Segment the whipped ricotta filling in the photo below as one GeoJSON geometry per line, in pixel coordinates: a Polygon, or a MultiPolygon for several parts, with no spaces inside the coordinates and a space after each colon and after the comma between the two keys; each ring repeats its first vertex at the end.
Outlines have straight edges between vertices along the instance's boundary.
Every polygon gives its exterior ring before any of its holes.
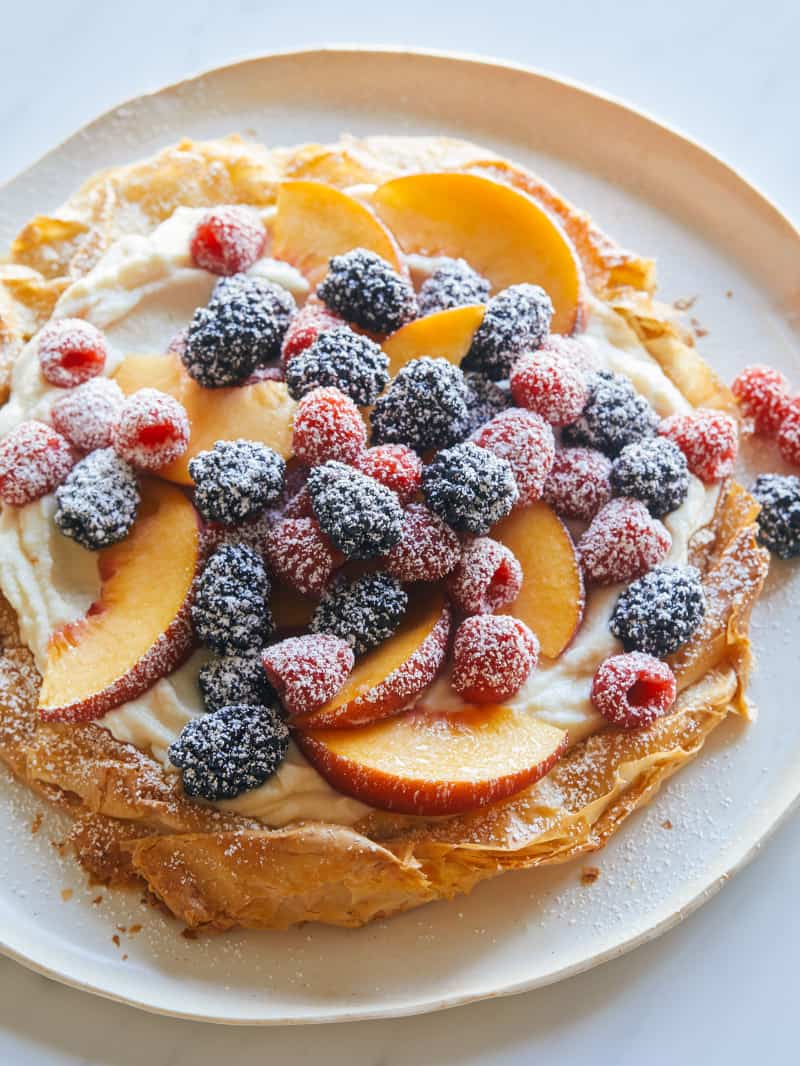
{"type": "MultiPolygon", "coordinates": [[[[117,241],[87,275],[69,287],[57,302],[54,317],[83,317],[105,331],[109,347],[107,374],[129,353],[163,353],[176,333],[187,325],[195,308],[206,303],[217,278],[190,265],[189,239],[203,209],[180,208],[148,236],[129,236],[117,241]]],[[[22,508],[5,507],[0,515],[0,584],[19,617],[22,636],[42,668],[50,635],[59,626],[83,616],[100,591],[96,555],[60,534],[52,521],[56,503],[52,495],[22,508]]],[[[597,662],[621,649],[607,627],[620,587],[590,588],[584,616],[573,642],[556,662],[542,662],[510,704],[521,713],[532,713],[568,731],[573,744],[603,725],[588,697],[597,662]]],[[[370,808],[332,789],[291,743],[286,760],[263,786],[216,805],[279,827],[298,820],[322,820],[348,825],[358,821],[370,808]]],[[[208,653],[199,652],[137,699],[119,706],[97,722],[116,738],[149,753],[171,772],[167,749],[186,723],[204,712],[196,675],[208,653]]],[[[593,300],[589,326],[585,334],[597,366],[627,375],[660,415],[691,410],[689,404],[652,359],[623,320],[603,304],[593,300]]],[[[14,366],[11,398],[0,411],[0,437],[26,418],[48,419],[53,401],[64,392],[49,386],[40,375],[35,341],[27,345],[14,366]]],[[[690,538],[711,520],[719,491],[692,478],[686,502],[663,521],[672,535],[671,562],[686,563],[690,538]]],[[[278,283],[303,299],[309,286],[300,273],[286,263],[264,257],[249,271],[278,283]]],[[[462,703],[442,675],[422,698],[427,706],[456,711],[462,703]]],[[[413,270],[423,275],[425,266],[414,257],[413,270]]]]}

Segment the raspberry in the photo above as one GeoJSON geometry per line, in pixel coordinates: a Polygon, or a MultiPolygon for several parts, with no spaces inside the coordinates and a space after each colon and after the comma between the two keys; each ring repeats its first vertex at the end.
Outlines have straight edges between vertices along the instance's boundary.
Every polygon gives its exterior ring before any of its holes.
{"type": "Polygon", "coordinates": [[[478,614],[465,619],[456,632],[453,649],[452,687],[468,702],[481,703],[501,702],[511,697],[520,689],[537,665],[539,654],[539,641],[524,623],[509,615],[478,614]]]}
{"type": "Polygon", "coordinates": [[[780,452],[785,461],[796,466],[800,466],[800,399],[796,399],[790,403],[778,430],[777,441],[780,452]]]}
{"type": "Polygon", "coordinates": [[[610,630],[622,643],[626,651],[638,651],[662,658],[677,650],[691,638],[705,617],[706,603],[699,571],[691,566],[675,566],[664,564],[656,567],[633,583],[620,594],[610,621],[610,630]]]}
{"type": "Polygon", "coordinates": [[[602,662],[594,676],[591,693],[592,702],[599,713],[611,723],[625,730],[643,728],[670,711],[675,701],[677,690],[676,680],[668,664],[640,651],[611,657],[602,662]]]}
{"type": "Polygon", "coordinates": [[[562,438],[565,443],[592,447],[614,458],[626,445],[655,435],[658,419],[647,400],[636,392],[630,381],[623,376],[606,371],[601,371],[587,375],[589,396],[583,412],[577,420],[564,428],[562,438]]]}
{"type": "Polygon", "coordinates": [[[75,466],[65,481],[56,491],[57,509],[55,515],[55,524],[63,534],[90,550],[105,548],[124,539],[133,525],[140,500],[136,475],[132,467],[117,455],[112,448],[92,451],[75,466]]]}
{"type": "Polygon", "coordinates": [[[767,474],[758,477],[751,488],[752,495],[762,505],[758,517],[759,541],[774,554],[783,559],[788,559],[800,555],[800,478],[792,475],[786,476],[767,474]]]}
{"type": "Polygon", "coordinates": [[[211,450],[203,451],[189,461],[189,473],[195,483],[195,505],[204,519],[232,526],[251,518],[278,499],[284,487],[286,465],[282,457],[264,444],[240,439],[229,441],[217,441],[211,450]]]}
{"type": "Polygon", "coordinates": [[[183,788],[187,795],[213,801],[234,798],[243,792],[257,788],[275,773],[287,754],[289,742],[289,731],[274,708],[236,703],[187,722],[178,738],[169,746],[169,759],[182,773],[183,788]]]}
{"type": "Polygon", "coordinates": [[[470,349],[462,363],[463,369],[480,371],[493,380],[507,378],[518,356],[524,352],[538,348],[547,337],[553,313],[553,306],[549,296],[540,286],[529,284],[518,284],[505,289],[489,301],[482,323],[474,335],[470,349]]]}
{"type": "Polygon", "coordinates": [[[439,260],[435,269],[422,285],[419,294],[419,314],[425,315],[462,306],[485,303],[489,299],[490,283],[479,274],[463,259],[448,259],[444,258],[439,260]]]}
{"type": "Polygon", "coordinates": [[[262,706],[274,706],[277,698],[268,681],[259,656],[228,655],[209,660],[199,671],[198,683],[207,711],[215,711],[234,704],[242,704],[262,706]]]}
{"type": "Polygon", "coordinates": [[[125,400],[113,433],[113,446],[119,455],[134,466],[149,471],[157,470],[178,458],[188,447],[190,431],[189,419],[183,406],[171,396],[153,388],[142,388],[133,393],[125,400]]]}
{"type": "Polygon", "coordinates": [[[313,517],[314,513],[312,508],[310,495],[307,486],[303,485],[293,497],[288,502],[283,512],[283,517],[295,519],[300,518],[313,517]]]}
{"type": "Polygon", "coordinates": [[[329,462],[310,471],[307,485],[313,512],[322,530],[348,559],[364,559],[385,554],[399,541],[402,533],[403,513],[398,499],[393,492],[356,470],[337,462],[329,462]]]}
{"type": "Polygon", "coordinates": [[[474,442],[510,464],[519,494],[518,502],[522,506],[527,506],[540,498],[554,461],[555,447],[553,431],[543,418],[536,413],[519,408],[511,408],[494,417],[473,435],[474,442]]]}
{"type": "Polygon", "coordinates": [[[428,507],[454,529],[479,535],[486,533],[511,511],[519,496],[512,469],[508,462],[471,442],[466,442],[443,451],[423,470],[423,493],[428,507]]]}
{"type": "Polygon", "coordinates": [[[243,206],[221,206],[209,210],[198,224],[191,238],[190,253],[195,266],[220,275],[231,275],[248,269],[261,257],[266,241],[266,232],[260,217],[253,209],[243,206]]]}
{"type": "Polygon", "coordinates": [[[290,322],[282,342],[281,359],[285,368],[296,355],[309,347],[324,331],[345,325],[344,320],[338,315],[330,311],[314,297],[310,297],[302,308],[298,310],[290,322]]]}
{"type": "Polygon", "coordinates": [[[630,581],[646,572],[664,559],[671,547],[671,536],[661,522],[651,516],[644,504],[637,500],[621,498],[612,500],[600,510],[580,539],[577,550],[586,579],[599,584],[607,584],[630,581]]]}
{"type": "Polygon", "coordinates": [[[586,341],[578,337],[573,337],[560,334],[550,334],[542,343],[539,349],[540,352],[565,360],[578,370],[588,372],[596,370],[596,360],[592,351],[586,341]]]}
{"type": "Polygon", "coordinates": [[[370,448],[361,454],[356,463],[358,469],[397,494],[401,504],[407,504],[415,497],[421,486],[422,463],[419,457],[412,449],[400,444],[387,444],[370,448]]]}
{"type": "Polygon", "coordinates": [[[288,638],[266,649],[261,659],[268,678],[289,714],[295,715],[309,713],[324,705],[338,693],[346,681],[353,667],[354,655],[349,643],[333,635],[321,633],[288,638]]]}
{"type": "Polygon", "coordinates": [[[754,428],[757,433],[769,435],[776,433],[785,415],[790,401],[788,380],[781,372],[760,363],[745,367],[732,382],[731,390],[745,416],[753,419],[754,428]]]}
{"type": "Polygon", "coordinates": [[[67,439],[55,430],[40,421],[31,420],[18,424],[0,443],[0,498],[6,504],[21,507],[38,499],[50,492],[65,479],[75,461],[75,455],[67,439]]]}
{"type": "Polygon", "coordinates": [[[117,382],[104,377],[97,377],[67,392],[53,404],[51,415],[54,427],[61,433],[79,450],[85,452],[110,446],[113,438],[113,430],[122,408],[125,397],[117,382]]]}
{"type": "Polygon", "coordinates": [[[588,399],[588,390],[583,372],[569,361],[551,352],[540,350],[535,352],[525,353],[515,363],[510,376],[510,390],[515,404],[538,414],[550,424],[560,426],[573,422],[580,416],[588,399]]]}
{"type": "Polygon", "coordinates": [[[463,375],[466,387],[467,417],[459,436],[467,436],[478,429],[496,415],[509,408],[513,404],[509,390],[498,383],[491,381],[483,375],[476,372],[470,372],[463,375]]]}
{"type": "Polygon", "coordinates": [[[293,399],[298,400],[313,389],[319,387],[337,387],[359,406],[372,405],[389,382],[388,366],[389,360],[378,345],[367,337],[357,334],[345,325],[321,333],[313,343],[303,351],[294,356],[286,368],[286,379],[288,390],[293,399]]]}
{"type": "Polygon", "coordinates": [[[556,453],[553,465],[541,496],[561,517],[590,521],[611,498],[612,490],[610,479],[612,461],[600,452],[586,448],[568,448],[556,453]]]}
{"type": "Polygon", "coordinates": [[[461,546],[457,536],[441,519],[421,504],[410,504],[404,514],[401,540],[388,552],[384,561],[387,571],[402,582],[437,581],[445,577],[457,563],[461,554],[461,546]]]}
{"type": "Polygon", "coordinates": [[[357,407],[352,400],[338,389],[333,387],[316,389],[306,394],[300,401],[294,415],[292,447],[294,454],[301,462],[310,467],[334,460],[344,463],[354,463],[366,447],[367,433],[366,427],[357,407]]]}
{"type": "Polygon", "coordinates": [[[448,578],[446,586],[454,605],[464,614],[487,614],[502,610],[516,599],[522,587],[523,573],[519,562],[511,550],[499,542],[487,537],[478,537],[464,546],[460,561],[448,578]]]}
{"type": "Polygon", "coordinates": [[[407,595],[395,578],[383,571],[364,575],[349,582],[335,582],[325,593],[314,613],[310,626],[312,633],[327,633],[346,640],[357,658],[392,636],[400,624],[408,605],[407,595]]]}
{"type": "Polygon", "coordinates": [[[736,422],[731,416],[720,411],[705,409],[699,409],[690,414],[676,414],[662,420],[658,432],[674,442],[685,455],[690,472],[706,483],[719,480],[729,475],[734,467],[738,451],[738,442],[736,422]]]}
{"type": "Polygon", "coordinates": [[[106,362],[107,350],[105,339],[101,331],[83,319],[58,319],[47,324],[40,332],[38,338],[38,354],[42,375],[49,384],[62,388],[73,388],[102,373],[106,362]]]}
{"type": "Polygon", "coordinates": [[[211,555],[196,585],[196,592],[192,610],[192,619],[195,631],[199,639],[220,654],[260,651],[273,628],[268,602],[270,587],[262,559],[254,550],[243,545],[223,545],[211,555]]]}
{"type": "Polygon", "coordinates": [[[685,456],[674,442],[664,437],[658,437],[627,445],[613,462],[611,473],[611,484],[616,495],[640,499],[657,518],[679,508],[686,498],[689,486],[689,472],[685,456]]]}
{"type": "Polygon", "coordinates": [[[327,276],[317,290],[317,294],[331,310],[339,314],[346,320],[374,333],[385,334],[393,331],[417,316],[416,298],[411,284],[377,254],[362,248],[331,258],[327,276]]]}
{"type": "Polygon", "coordinates": [[[285,518],[271,528],[265,542],[265,553],[269,566],[277,578],[304,595],[312,596],[319,595],[327,585],[333,571],[344,563],[344,557],[322,531],[314,517],[295,518],[285,518]]]}
{"type": "Polygon", "coordinates": [[[400,370],[385,394],[379,398],[371,414],[372,438],[374,443],[396,443],[405,444],[419,451],[447,446],[460,438],[468,415],[466,386],[460,369],[442,358],[423,356],[408,363],[400,370]]]}

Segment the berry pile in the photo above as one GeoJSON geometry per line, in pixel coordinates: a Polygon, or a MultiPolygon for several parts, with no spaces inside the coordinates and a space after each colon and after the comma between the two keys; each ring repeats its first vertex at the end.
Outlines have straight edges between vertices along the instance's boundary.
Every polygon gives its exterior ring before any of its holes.
{"type": "Polygon", "coordinates": [[[403,512],[397,496],[378,482],[339,462],[328,462],[312,469],[308,478],[307,487],[313,513],[321,529],[347,559],[366,559],[385,554],[400,540],[402,534],[403,512]]]}
{"type": "Polygon", "coordinates": [[[417,316],[418,311],[416,297],[410,283],[377,254],[361,247],[331,259],[328,273],[316,292],[327,307],[349,322],[374,333],[385,334],[392,332],[417,316]]]}
{"type": "Polygon", "coordinates": [[[273,628],[273,624],[268,602],[270,586],[264,565],[258,553],[243,545],[223,545],[211,555],[196,585],[195,599],[192,608],[192,622],[198,639],[219,654],[258,652],[264,645],[273,628]]]}
{"type": "Polygon", "coordinates": [[[293,399],[298,400],[317,387],[336,387],[359,406],[372,405],[389,382],[388,358],[374,341],[342,325],[319,334],[312,344],[294,356],[286,367],[286,381],[288,390],[293,399]]]}
{"type": "Polygon", "coordinates": [[[418,451],[444,447],[460,439],[468,419],[467,390],[463,374],[460,369],[444,359],[424,356],[408,363],[400,370],[385,394],[379,398],[371,414],[372,441],[379,444],[392,443],[404,444],[418,451]]]}
{"type": "Polygon", "coordinates": [[[352,580],[335,583],[326,591],[315,611],[310,626],[312,633],[328,633],[347,642],[357,658],[389,638],[397,629],[407,609],[408,597],[397,580],[388,573],[377,571],[352,580]]]}
{"type": "Polygon", "coordinates": [[[610,621],[611,633],[621,641],[626,651],[638,651],[662,658],[674,652],[691,638],[705,617],[706,603],[699,572],[692,566],[659,565],[642,576],[620,594],[610,621]]]}
{"type": "Polygon", "coordinates": [[[507,378],[516,360],[523,352],[538,349],[548,336],[553,313],[553,306],[549,296],[541,287],[529,284],[518,284],[503,290],[489,301],[483,320],[473,339],[470,349],[462,363],[463,369],[479,371],[492,380],[507,378]]]}
{"type": "Polygon", "coordinates": [[[423,316],[461,306],[484,303],[489,299],[490,283],[479,274],[463,259],[441,259],[434,270],[421,286],[419,297],[419,313],[423,316]]]}
{"type": "Polygon", "coordinates": [[[456,531],[484,535],[511,511],[519,496],[511,465],[506,460],[471,442],[466,442],[440,452],[424,470],[422,478],[422,491],[428,507],[456,531]]]}
{"type": "Polygon", "coordinates": [[[240,439],[228,441],[217,441],[211,450],[201,452],[189,461],[189,473],[195,484],[195,505],[204,519],[230,526],[236,525],[253,517],[278,499],[284,488],[286,465],[282,457],[264,444],[240,439]]]}
{"type": "Polygon", "coordinates": [[[75,466],[62,485],[56,489],[57,508],[54,519],[57,527],[65,535],[90,550],[105,548],[124,539],[132,527],[140,500],[136,475],[132,467],[110,448],[92,451],[75,466]]]}

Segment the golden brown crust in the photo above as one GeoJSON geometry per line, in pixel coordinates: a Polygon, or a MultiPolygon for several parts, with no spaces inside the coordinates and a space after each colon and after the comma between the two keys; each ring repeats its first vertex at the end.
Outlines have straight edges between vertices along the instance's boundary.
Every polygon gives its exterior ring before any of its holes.
{"type": "MultiPolygon", "coordinates": [[[[649,800],[664,780],[697,754],[711,730],[734,708],[745,712],[744,692],[750,660],[747,624],[766,572],[767,556],[754,540],[755,503],[741,488],[731,483],[723,490],[710,531],[695,544],[694,560],[701,569],[711,607],[702,632],[672,660],[682,689],[677,713],[633,734],[610,728],[575,746],[542,781],[504,803],[454,819],[432,822],[374,812],[353,829],[316,822],[269,831],[255,821],[190,802],[155,761],[94,725],[66,726],[36,720],[37,677],[29,651],[21,646],[13,612],[6,603],[0,606],[4,654],[0,662],[0,757],[31,787],[75,813],[72,841],[83,865],[100,879],[112,882],[138,877],[178,916],[192,926],[284,927],[307,919],[350,926],[469,890],[478,881],[512,868],[560,862],[602,846],[631,812],[649,800]]],[[[0,277],[0,379],[22,344],[48,317],[59,293],[123,233],[150,231],[180,203],[199,205],[234,201],[270,204],[283,177],[312,177],[343,187],[420,169],[456,169],[485,174],[523,189],[559,217],[576,246],[592,291],[621,315],[660,366],[694,405],[731,407],[730,395],[664,308],[653,302],[653,262],[619,249],[588,219],[531,174],[470,144],[442,139],[377,138],[270,152],[231,138],[201,145],[186,141],[144,162],[96,175],[52,218],[37,218],[21,232],[0,277]]]]}

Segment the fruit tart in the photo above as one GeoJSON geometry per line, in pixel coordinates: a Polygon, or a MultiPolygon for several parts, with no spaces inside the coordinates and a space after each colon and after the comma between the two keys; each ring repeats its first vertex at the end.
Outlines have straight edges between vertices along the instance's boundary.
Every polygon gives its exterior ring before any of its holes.
{"type": "Polygon", "coordinates": [[[71,846],[91,877],[109,883],[139,882],[189,927],[281,927],[312,920],[351,927],[459,893],[506,870],[565,861],[601,847],[731,712],[747,716],[748,620],[769,564],[763,541],[800,552],[800,494],[790,477],[761,488],[770,525],[758,530],[759,503],[733,479],[741,409],[665,305],[655,302],[653,262],[621,249],[583,213],[528,171],[471,144],[444,139],[379,138],[270,150],[233,138],[203,143],[185,141],[148,160],[96,174],[54,215],[34,218],[15,239],[0,279],[4,405],[0,411],[0,574],[3,653],[0,663],[0,756],[22,782],[72,815],[71,846]]]}

